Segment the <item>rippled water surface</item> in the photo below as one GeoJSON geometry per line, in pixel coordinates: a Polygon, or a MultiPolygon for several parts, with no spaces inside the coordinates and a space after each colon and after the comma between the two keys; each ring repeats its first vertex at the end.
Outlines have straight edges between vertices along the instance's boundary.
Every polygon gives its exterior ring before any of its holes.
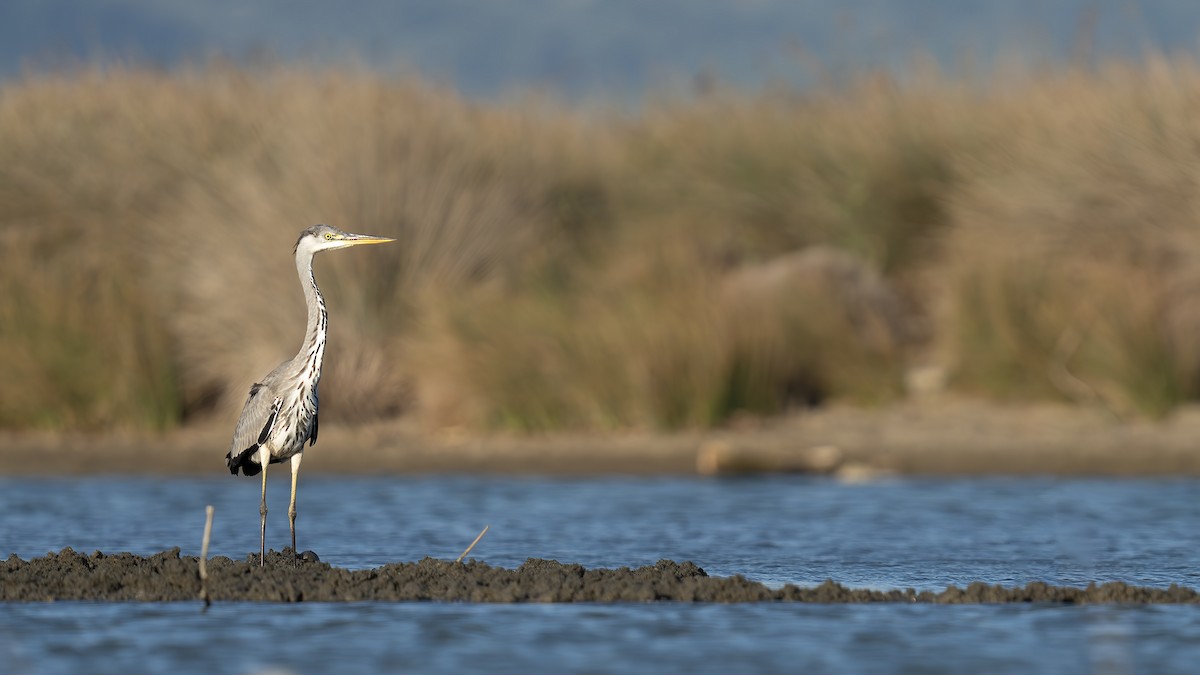
{"type": "MultiPolygon", "coordinates": [[[[828,577],[854,587],[935,589],[978,581],[1016,586],[1034,580],[1073,585],[1116,579],[1142,585],[1200,585],[1200,482],[1187,480],[1065,481],[1044,479],[892,480],[857,485],[794,477],[711,480],[679,478],[612,478],[579,480],[479,477],[372,478],[302,477],[299,501],[299,546],[338,566],[361,568],[424,557],[455,558],[485,524],[492,527],[471,557],[510,568],[533,556],[604,567],[651,564],[663,558],[694,561],[713,575],[739,574],[771,584],[817,584],[828,577]]],[[[598,672],[727,671],[832,672],[1189,672],[1200,657],[1200,607],[661,605],[487,605],[441,604],[264,605],[219,603],[202,615],[197,604],[0,603],[0,672],[384,672],[411,668],[424,672],[565,670],[598,672]]],[[[0,479],[0,557],[15,554],[26,559],[61,549],[149,554],[177,545],[187,554],[199,553],[204,504],[217,507],[211,554],[242,558],[258,544],[258,482],[226,479],[87,478],[59,480],[0,479]]],[[[269,482],[268,546],[288,544],[286,479],[269,482]]]]}

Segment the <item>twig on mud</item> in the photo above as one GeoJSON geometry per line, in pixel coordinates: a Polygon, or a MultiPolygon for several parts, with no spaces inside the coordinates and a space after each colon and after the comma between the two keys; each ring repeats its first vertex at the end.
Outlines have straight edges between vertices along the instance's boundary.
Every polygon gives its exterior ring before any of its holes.
{"type": "Polygon", "coordinates": [[[462,561],[467,555],[483,537],[488,531],[490,526],[486,525],[483,529],[465,550],[458,557],[455,562],[458,563],[462,561]]]}
{"type": "Polygon", "coordinates": [[[212,524],[214,513],[214,508],[211,504],[206,507],[206,522],[203,535],[201,555],[199,561],[199,574],[201,585],[200,598],[205,602],[205,609],[211,605],[211,598],[208,592],[207,585],[207,574],[206,563],[211,535],[212,524]]]}

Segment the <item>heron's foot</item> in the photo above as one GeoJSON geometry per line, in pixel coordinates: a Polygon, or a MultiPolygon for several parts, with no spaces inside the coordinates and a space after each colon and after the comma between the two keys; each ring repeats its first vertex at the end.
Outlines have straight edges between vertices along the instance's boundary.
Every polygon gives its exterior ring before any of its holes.
{"type": "Polygon", "coordinates": [[[297,554],[290,548],[285,547],[282,551],[268,550],[265,557],[256,552],[248,555],[245,561],[251,564],[258,563],[260,567],[265,567],[266,560],[271,560],[271,567],[279,567],[290,562],[296,567],[306,564],[321,562],[319,556],[311,550],[304,551],[297,554]]]}
{"type": "Polygon", "coordinates": [[[308,550],[301,552],[297,552],[287,546],[281,551],[277,552],[273,550],[269,551],[268,555],[272,560],[274,564],[284,564],[290,560],[296,568],[304,564],[320,562],[320,558],[315,552],[308,550]]]}

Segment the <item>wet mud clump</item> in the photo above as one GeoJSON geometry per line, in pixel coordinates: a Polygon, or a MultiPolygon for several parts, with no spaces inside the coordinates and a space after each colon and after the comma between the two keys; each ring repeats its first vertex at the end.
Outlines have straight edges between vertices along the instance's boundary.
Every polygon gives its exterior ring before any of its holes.
{"type": "MultiPolygon", "coordinates": [[[[269,552],[266,567],[259,568],[257,554],[238,561],[219,556],[207,560],[207,590],[213,601],[325,602],[361,601],[572,602],[768,602],[857,603],[879,602],[959,604],[974,603],[1200,603],[1200,596],[1193,589],[1174,586],[1165,589],[1132,586],[1118,582],[1081,588],[1032,583],[1016,589],[975,583],[964,588],[950,587],[941,591],[851,589],[829,580],[815,587],[786,586],[774,589],[739,576],[712,577],[694,563],[666,561],[634,569],[586,569],[579,565],[531,558],[512,571],[475,561],[460,563],[427,558],[414,563],[393,563],[375,569],[350,570],[333,567],[307,552],[297,564],[289,550],[281,553],[269,552]]],[[[77,553],[70,549],[28,561],[12,556],[0,564],[0,601],[96,600],[101,601],[197,601],[201,587],[197,557],[181,556],[178,548],[146,557],[129,554],[77,553]]]]}

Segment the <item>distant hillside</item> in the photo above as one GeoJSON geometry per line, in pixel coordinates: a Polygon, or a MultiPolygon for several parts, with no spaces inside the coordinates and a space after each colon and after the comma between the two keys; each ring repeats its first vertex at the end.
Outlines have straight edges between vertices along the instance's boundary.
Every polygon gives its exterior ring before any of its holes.
{"type": "Polygon", "coordinates": [[[745,0],[716,3],[687,0],[524,0],[515,4],[469,0],[349,0],[338,3],[282,0],[189,2],[184,0],[8,0],[0,5],[0,78],[12,77],[22,71],[111,58],[168,67],[218,54],[240,60],[269,58],[326,64],[347,61],[389,70],[413,70],[476,95],[491,95],[516,88],[546,88],[570,97],[638,95],[661,84],[685,84],[700,73],[748,87],[778,78],[796,82],[872,67],[900,68],[915,54],[931,55],[947,66],[988,63],[999,54],[1035,61],[1059,61],[1089,47],[1098,56],[1136,56],[1148,50],[1194,50],[1200,31],[1200,4],[1189,0],[848,0],[745,0]]]}

